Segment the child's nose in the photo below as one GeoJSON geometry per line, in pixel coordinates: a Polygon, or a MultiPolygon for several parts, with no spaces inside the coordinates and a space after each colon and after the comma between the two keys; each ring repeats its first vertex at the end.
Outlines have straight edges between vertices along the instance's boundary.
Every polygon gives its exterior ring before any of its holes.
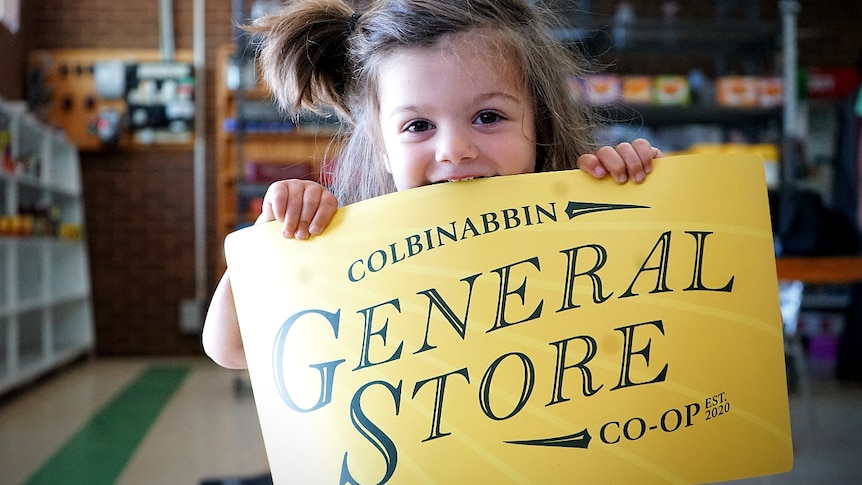
{"type": "Polygon", "coordinates": [[[436,157],[438,162],[459,163],[472,160],[477,158],[479,151],[472,137],[468,131],[460,130],[441,130],[438,135],[438,139],[436,157]]]}

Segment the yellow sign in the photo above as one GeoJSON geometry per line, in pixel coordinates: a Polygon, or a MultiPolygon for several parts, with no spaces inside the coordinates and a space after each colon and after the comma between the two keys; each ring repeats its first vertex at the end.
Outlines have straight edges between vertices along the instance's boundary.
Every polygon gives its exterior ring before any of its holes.
{"type": "Polygon", "coordinates": [[[340,209],[325,234],[310,241],[284,240],[276,222],[231,233],[226,242],[228,265],[266,448],[275,483],[373,484],[390,483],[690,483],[727,480],[790,470],[792,454],[780,313],[763,163],[750,156],[701,155],[663,158],[644,184],[619,186],[578,171],[521,175],[430,186],[381,197],[340,209]]]}

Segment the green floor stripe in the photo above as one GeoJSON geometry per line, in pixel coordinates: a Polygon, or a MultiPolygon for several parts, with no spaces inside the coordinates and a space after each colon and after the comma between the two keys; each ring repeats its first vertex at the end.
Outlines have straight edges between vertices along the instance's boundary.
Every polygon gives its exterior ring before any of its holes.
{"type": "Polygon", "coordinates": [[[55,484],[107,485],[115,483],[129,459],[163,408],[189,372],[189,367],[154,367],[147,370],[103,408],[41,468],[25,484],[30,485],[55,484]]]}

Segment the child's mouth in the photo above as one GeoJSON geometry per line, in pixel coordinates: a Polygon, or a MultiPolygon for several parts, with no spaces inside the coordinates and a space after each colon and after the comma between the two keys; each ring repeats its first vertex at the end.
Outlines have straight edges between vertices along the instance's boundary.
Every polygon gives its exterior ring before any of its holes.
{"type": "Polygon", "coordinates": [[[470,176],[472,177],[468,177],[453,179],[446,179],[431,183],[434,184],[439,184],[453,182],[460,182],[472,180],[481,178],[485,178],[484,177],[474,176],[470,176]]]}

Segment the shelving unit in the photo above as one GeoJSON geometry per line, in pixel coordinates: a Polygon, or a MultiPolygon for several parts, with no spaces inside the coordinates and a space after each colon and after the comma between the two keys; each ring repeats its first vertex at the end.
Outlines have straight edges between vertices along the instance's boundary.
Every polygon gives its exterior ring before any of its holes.
{"type": "Polygon", "coordinates": [[[23,106],[0,101],[0,157],[4,161],[0,176],[0,292],[0,395],[91,351],[94,344],[91,295],[87,248],[83,230],[84,215],[78,153],[62,134],[44,125],[29,114],[23,106]],[[44,211],[40,215],[34,211],[37,207],[44,211]]]}
{"type": "Polygon", "coordinates": [[[694,70],[714,83],[723,76],[748,76],[780,78],[787,92],[780,106],[721,106],[709,89],[692,94],[700,97],[685,105],[634,104],[599,108],[600,114],[617,125],[620,140],[612,134],[602,142],[612,143],[621,141],[630,135],[625,128],[649,138],[656,144],[662,144],[662,133],[644,132],[644,128],[672,132],[666,141],[673,145],[679,128],[692,125],[715,129],[711,133],[721,132],[721,140],[709,139],[702,142],[726,142],[744,138],[750,143],[766,142],[781,147],[783,166],[788,167],[793,164],[792,142],[793,130],[787,121],[796,118],[793,89],[796,84],[796,63],[794,53],[796,49],[795,17],[798,11],[798,1],[780,0],[782,22],[761,20],[758,5],[742,4],[742,18],[728,18],[729,12],[717,12],[713,19],[693,19],[670,17],[665,19],[639,18],[629,21],[616,17],[607,24],[576,32],[564,32],[565,37],[575,39],[573,43],[612,68],[614,74],[658,76],[672,74],[686,76],[694,70]],[[782,60],[783,66],[778,63],[779,53],[782,60]]]}
{"type": "Polygon", "coordinates": [[[613,22],[605,28],[606,34],[600,37],[603,41],[598,44],[599,53],[609,49],[616,53],[625,54],[630,62],[634,56],[661,54],[665,60],[676,57],[683,58],[687,65],[699,60],[705,60],[719,75],[728,74],[730,69],[740,69],[740,66],[732,66],[734,60],[753,61],[756,66],[772,63],[771,55],[775,50],[780,30],[777,24],[760,20],[726,19],[716,17],[712,19],[698,19],[674,18],[668,19],[640,18],[631,22],[613,22]]]}
{"type": "Polygon", "coordinates": [[[619,106],[606,108],[602,114],[612,120],[641,122],[656,126],[665,126],[685,124],[709,124],[738,125],[748,123],[756,123],[761,124],[780,119],[782,111],[781,107],[751,107],[753,108],[712,106],[681,106],[636,105],[628,107],[619,106]]]}
{"type": "MultiPolygon", "coordinates": [[[[252,166],[278,174],[277,179],[296,178],[319,180],[322,165],[332,152],[330,148],[334,132],[332,128],[312,122],[305,126],[283,118],[273,103],[267,90],[255,75],[254,58],[234,58],[235,46],[227,45],[219,49],[216,82],[216,102],[217,216],[218,240],[222,241],[227,234],[254,221],[258,214],[252,207],[254,199],[263,197],[269,183],[248,179],[252,166]]],[[[225,267],[225,260],[220,258],[217,265],[220,273],[225,267]]]]}

